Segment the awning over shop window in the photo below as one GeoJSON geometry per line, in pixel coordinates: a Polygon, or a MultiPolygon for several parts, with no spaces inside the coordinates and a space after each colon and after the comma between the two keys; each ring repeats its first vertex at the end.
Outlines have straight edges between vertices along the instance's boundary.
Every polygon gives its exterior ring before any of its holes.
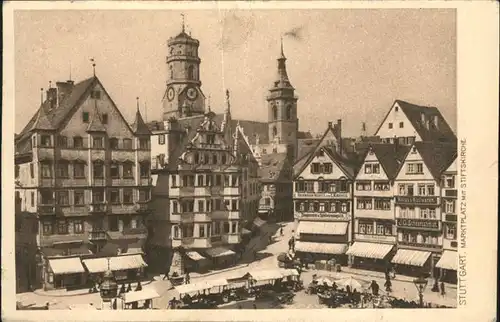
{"type": "Polygon", "coordinates": [[[193,251],[189,251],[185,253],[189,258],[195,261],[204,260],[205,258],[197,252],[193,251]]]}
{"type": "Polygon", "coordinates": [[[347,249],[347,244],[327,243],[323,243],[307,242],[297,241],[295,245],[295,251],[298,252],[312,253],[331,254],[344,254],[347,249]]]}
{"type": "Polygon", "coordinates": [[[267,222],[263,220],[262,219],[258,217],[254,219],[253,224],[258,227],[264,226],[263,225],[267,222]]]}
{"type": "Polygon", "coordinates": [[[65,258],[53,259],[49,259],[49,264],[52,270],[55,275],[68,274],[84,273],[85,271],[81,261],[79,257],[75,257],[71,258],[65,258]]]}
{"type": "MultiPolygon", "coordinates": [[[[112,271],[116,271],[141,268],[147,266],[143,259],[141,255],[135,254],[137,255],[130,255],[111,257],[109,261],[109,267],[112,271]]],[[[99,273],[104,272],[108,270],[108,258],[94,258],[90,259],[83,260],[83,263],[87,269],[91,273],[99,273]]]]}
{"type": "Polygon", "coordinates": [[[420,267],[423,266],[431,254],[430,252],[421,251],[404,249],[399,249],[393,259],[392,258],[392,263],[406,265],[416,266],[420,267]]]}
{"type": "Polygon", "coordinates": [[[250,272],[249,275],[256,281],[261,281],[278,279],[283,278],[283,274],[280,270],[276,269],[277,270],[258,270],[254,272],[250,272]]]}
{"type": "Polygon", "coordinates": [[[300,222],[298,228],[299,233],[313,234],[330,235],[345,235],[347,231],[348,223],[346,222],[317,222],[307,221],[305,222],[300,222]]]}
{"type": "Polygon", "coordinates": [[[458,268],[458,263],[457,252],[455,251],[451,251],[445,250],[442,255],[442,256],[438,262],[437,261],[436,267],[439,268],[451,270],[457,270],[458,268]]]}
{"type": "Polygon", "coordinates": [[[386,257],[388,253],[393,249],[393,245],[387,244],[374,243],[360,242],[355,242],[349,249],[346,253],[347,255],[351,255],[359,257],[369,258],[376,259],[382,259],[386,257]]]}
{"type": "Polygon", "coordinates": [[[235,254],[235,252],[231,250],[221,247],[214,247],[216,248],[207,249],[206,252],[208,256],[213,257],[219,257],[233,255],[235,254]]]}
{"type": "Polygon", "coordinates": [[[124,300],[125,304],[129,304],[129,303],[147,300],[157,298],[161,297],[160,296],[156,290],[154,288],[150,287],[151,288],[145,288],[140,291],[137,291],[124,293],[124,300]]]}

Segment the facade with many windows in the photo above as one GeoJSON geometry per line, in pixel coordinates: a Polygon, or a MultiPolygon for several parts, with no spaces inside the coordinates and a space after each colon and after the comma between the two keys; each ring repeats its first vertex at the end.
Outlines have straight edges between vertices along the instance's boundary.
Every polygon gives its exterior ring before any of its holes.
{"type": "Polygon", "coordinates": [[[422,142],[416,142],[410,149],[400,171],[395,180],[394,189],[396,212],[397,239],[398,251],[392,261],[402,271],[419,274],[423,272],[428,273],[434,277],[439,275],[435,267],[443,252],[443,228],[441,208],[441,189],[442,185],[441,178],[442,171],[448,167],[456,154],[456,145],[452,143],[422,142]]]}
{"type": "Polygon", "coordinates": [[[396,240],[395,209],[393,188],[395,179],[408,151],[408,147],[401,145],[397,144],[376,144],[370,145],[355,179],[354,188],[354,242],[346,254],[353,256],[353,265],[383,270],[387,267],[388,261],[395,251],[396,240]]]}
{"type": "Polygon", "coordinates": [[[57,88],[48,88],[46,99],[16,140],[16,191],[20,194],[22,211],[36,214],[38,220],[37,241],[40,260],[37,278],[47,288],[75,287],[86,283],[89,275],[98,275],[107,269],[107,265],[102,264],[102,257],[117,257],[114,269],[121,278],[135,279],[145,265],[141,256],[147,233],[145,225],[151,188],[150,171],[150,133],[138,110],[134,124],[127,123],[98,78],[95,76],[76,84],[71,81],[57,83],[57,88]],[[82,263],[85,259],[88,264],[85,270],[82,263]],[[126,265],[137,260],[134,267],[126,265]]]}

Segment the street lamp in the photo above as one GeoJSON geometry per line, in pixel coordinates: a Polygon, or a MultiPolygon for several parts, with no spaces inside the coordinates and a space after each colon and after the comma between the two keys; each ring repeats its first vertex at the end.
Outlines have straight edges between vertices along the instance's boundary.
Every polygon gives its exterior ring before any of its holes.
{"type": "Polygon", "coordinates": [[[108,306],[109,305],[104,305],[109,303],[115,298],[116,298],[118,290],[118,285],[115,278],[113,273],[110,269],[110,260],[109,258],[107,259],[108,263],[108,270],[105,272],[103,277],[103,281],[100,287],[100,293],[103,304],[103,308],[108,306]]]}
{"type": "Polygon", "coordinates": [[[417,289],[419,296],[420,307],[423,307],[423,293],[428,283],[427,279],[421,276],[421,277],[414,279],[413,282],[417,289]]]}

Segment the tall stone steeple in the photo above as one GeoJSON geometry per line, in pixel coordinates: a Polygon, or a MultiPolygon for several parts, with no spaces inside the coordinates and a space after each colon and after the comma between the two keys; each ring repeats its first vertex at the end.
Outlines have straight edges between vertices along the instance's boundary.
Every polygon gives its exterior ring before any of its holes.
{"type": "Polygon", "coordinates": [[[297,108],[297,99],[294,88],[291,84],[286,67],[286,59],[283,48],[283,40],[281,37],[280,47],[281,51],[277,63],[277,76],[272,86],[269,90],[269,94],[267,97],[269,114],[268,115],[268,122],[269,140],[285,144],[288,146],[289,155],[295,157],[296,153],[298,125],[297,108]]]}
{"type": "Polygon", "coordinates": [[[224,113],[223,120],[221,125],[221,129],[224,133],[224,137],[226,142],[230,145],[232,138],[232,122],[231,111],[230,98],[230,94],[229,90],[226,90],[226,105],[224,113]]]}

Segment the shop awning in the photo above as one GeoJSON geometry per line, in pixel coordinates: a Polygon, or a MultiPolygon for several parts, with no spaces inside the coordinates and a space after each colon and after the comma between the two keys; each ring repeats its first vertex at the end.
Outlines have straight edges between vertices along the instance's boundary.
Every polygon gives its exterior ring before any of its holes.
{"type": "Polygon", "coordinates": [[[345,235],[347,231],[348,223],[346,222],[317,222],[307,221],[305,222],[300,222],[298,228],[299,233],[311,234],[332,235],[345,235]]]}
{"type": "Polygon", "coordinates": [[[195,251],[189,251],[185,253],[189,258],[195,261],[204,260],[205,258],[197,252],[195,251]]]}
{"type": "MultiPolygon", "coordinates": [[[[112,271],[116,271],[141,268],[147,266],[143,259],[141,255],[137,254],[133,255],[118,256],[109,258],[109,267],[112,271]]],[[[108,258],[95,258],[91,259],[86,259],[82,262],[90,273],[99,273],[104,272],[108,270],[108,258]]]]}
{"type": "Polygon", "coordinates": [[[262,219],[258,217],[254,219],[253,224],[258,227],[264,226],[263,225],[267,222],[263,220],[262,219]]]}
{"type": "Polygon", "coordinates": [[[295,276],[299,276],[297,269],[282,269],[280,270],[283,277],[295,276]]]}
{"type": "Polygon", "coordinates": [[[348,250],[346,253],[347,255],[351,255],[359,257],[369,258],[376,259],[384,259],[387,255],[392,249],[394,245],[388,244],[373,243],[363,242],[355,242],[348,250]]]}
{"type": "Polygon", "coordinates": [[[65,258],[53,259],[49,259],[49,264],[52,270],[55,275],[68,274],[84,273],[85,270],[79,257],[74,257],[72,258],[65,258]]]}
{"type": "Polygon", "coordinates": [[[307,242],[297,241],[295,245],[295,251],[298,252],[312,253],[331,254],[344,254],[348,248],[347,244],[329,243],[323,243],[307,242]]]}
{"type": "Polygon", "coordinates": [[[457,270],[458,268],[458,263],[457,252],[455,251],[451,251],[445,250],[442,255],[439,261],[437,262],[436,267],[439,268],[450,270],[457,270]]]}
{"type": "Polygon", "coordinates": [[[180,294],[188,294],[200,292],[204,290],[208,290],[214,287],[219,286],[223,286],[228,284],[227,280],[221,280],[223,279],[219,280],[215,280],[196,283],[179,285],[174,287],[176,291],[180,294]]]}
{"type": "Polygon", "coordinates": [[[140,291],[136,291],[124,293],[123,297],[125,305],[130,303],[147,300],[157,298],[161,297],[160,296],[157,291],[153,288],[149,287],[151,288],[145,288],[140,291]]]}
{"type": "Polygon", "coordinates": [[[420,267],[423,266],[431,254],[430,252],[413,250],[403,249],[399,249],[396,254],[392,260],[392,263],[406,265],[416,266],[420,267]]]}
{"type": "Polygon", "coordinates": [[[206,252],[208,256],[213,257],[221,257],[225,256],[234,255],[235,253],[234,251],[221,247],[214,247],[216,248],[207,249],[206,252]]]}
{"type": "Polygon", "coordinates": [[[262,281],[278,279],[283,278],[283,274],[280,270],[276,269],[277,270],[259,270],[254,272],[250,272],[249,275],[256,281],[262,281]]]}

